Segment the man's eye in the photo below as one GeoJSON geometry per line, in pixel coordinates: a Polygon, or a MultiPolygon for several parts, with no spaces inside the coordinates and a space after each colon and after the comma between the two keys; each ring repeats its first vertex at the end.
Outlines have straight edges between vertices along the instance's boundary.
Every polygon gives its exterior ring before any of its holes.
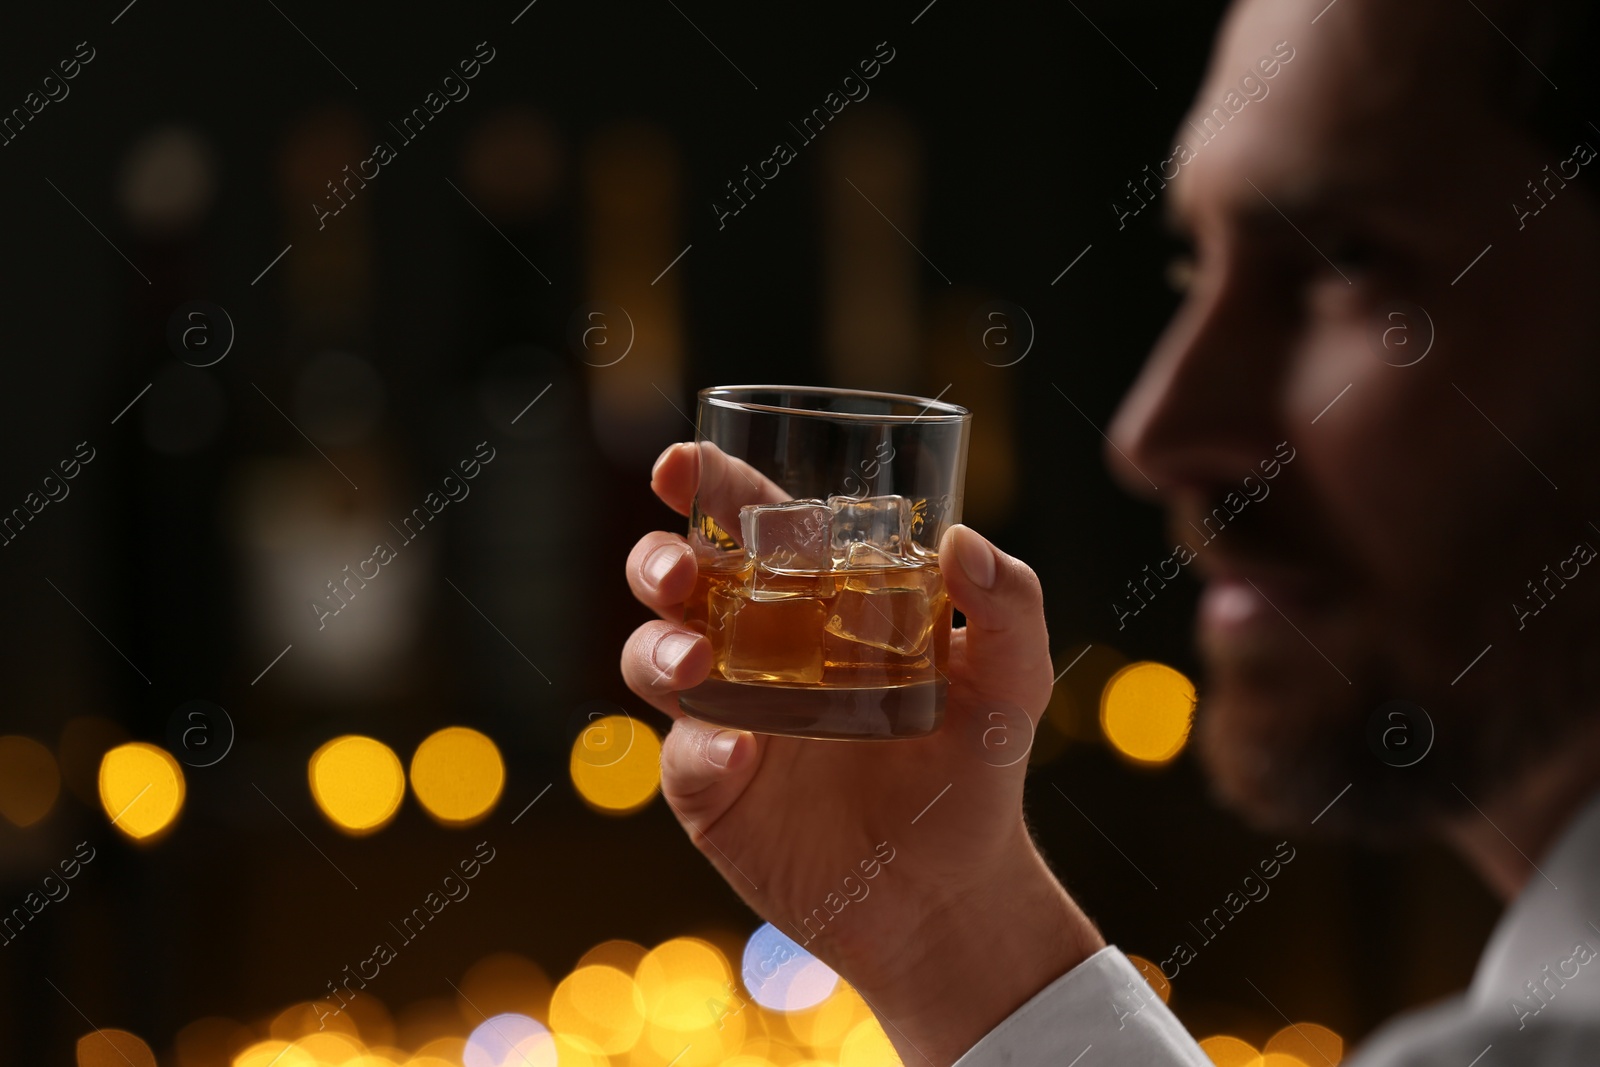
{"type": "Polygon", "coordinates": [[[1368,242],[1357,240],[1346,240],[1332,244],[1327,250],[1327,257],[1341,276],[1351,283],[1359,281],[1361,277],[1370,274],[1378,265],[1380,257],[1377,248],[1368,242]]]}
{"type": "Polygon", "coordinates": [[[1191,254],[1181,254],[1173,257],[1168,261],[1164,273],[1165,281],[1173,291],[1180,294],[1187,293],[1193,283],[1196,272],[1196,262],[1191,254]]]}

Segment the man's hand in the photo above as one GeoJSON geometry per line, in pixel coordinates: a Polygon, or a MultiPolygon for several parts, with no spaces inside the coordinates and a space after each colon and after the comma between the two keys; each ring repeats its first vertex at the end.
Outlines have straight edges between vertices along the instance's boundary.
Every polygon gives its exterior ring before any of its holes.
{"type": "MultiPolygon", "coordinates": [[[[933,736],[884,742],[824,741],[747,733],[706,724],[682,714],[676,694],[705,680],[713,662],[708,639],[680,624],[698,575],[694,553],[681,535],[655,531],[640,540],[627,560],[627,577],[636,596],[662,618],[637,628],[622,651],[622,673],[633,692],[674,719],[662,753],[662,793],[698,848],[754,910],[836,970],[865,997],[907,1065],[951,1063],[1033,994],[1104,945],[1101,937],[1048,871],[1026,832],[1021,807],[1026,748],[1051,693],[1051,665],[1039,583],[1033,571],[964,526],[956,526],[940,542],[940,564],[950,596],[967,620],[950,638],[946,721],[933,736]]],[[[739,504],[783,499],[773,484],[715,448],[680,443],[665,451],[653,471],[653,490],[671,508],[686,515],[698,489],[703,510],[735,530],[739,504]]]]}

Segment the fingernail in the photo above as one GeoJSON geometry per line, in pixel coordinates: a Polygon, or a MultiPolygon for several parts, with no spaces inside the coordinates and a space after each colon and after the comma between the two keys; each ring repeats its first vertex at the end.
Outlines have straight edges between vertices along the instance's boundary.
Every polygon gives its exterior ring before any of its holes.
{"type": "Polygon", "coordinates": [[[740,737],[740,732],[729,730],[721,730],[709,740],[706,747],[706,757],[711,764],[719,769],[725,769],[731,760],[732,755],[740,737]]]}
{"type": "Polygon", "coordinates": [[[957,536],[955,550],[958,561],[964,573],[975,585],[986,590],[992,588],[996,579],[996,551],[986,539],[969,528],[962,526],[957,536]]]}
{"type": "Polygon", "coordinates": [[[642,573],[647,582],[654,587],[659,587],[666,577],[681,560],[688,551],[684,545],[668,544],[659,547],[648,555],[642,565],[642,573]]]}
{"type": "Polygon", "coordinates": [[[670,672],[677,667],[699,640],[699,636],[691,633],[669,632],[660,639],[654,649],[652,658],[658,670],[664,673],[670,672]]]}

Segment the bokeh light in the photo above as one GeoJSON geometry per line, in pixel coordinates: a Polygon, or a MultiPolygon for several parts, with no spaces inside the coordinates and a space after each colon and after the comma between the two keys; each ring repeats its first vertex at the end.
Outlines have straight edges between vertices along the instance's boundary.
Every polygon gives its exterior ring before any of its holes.
{"type": "Polygon", "coordinates": [[[622,939],[611,939],[598,944],[584,953],[575,966],[603,965],[612,967],[631,975],[635,973],[639,964],[648,952],[645,947],[635,942],[622,939]]]}
{"type": "Polygon", "coordinates": [[[265,1028],[266,1036],[283,1041],[291,1042],[301,1035],[328,1028],[354,1037],[358,1035],[356,1023],[349,1013],[343,1011],[320,1018],[322,1011],[317,1004],[307,1001],[300,1001],[287,1006],[274,1015],[265,1028]]]}
{"type": "Polygon", "coordinates": [[[130,742],[109,750],[101,761],[98,782],[101,805],[116,828],[135,840],[149,839],[167,829],[180,813],[186,793],[185,779],[177,761],[162,748],[143,742],[130,742]]]}
{"type": "Polygon", "coordinates": [[[1115,749],[1125,756],[1140,763],[1159,764],[1171,760],[1182,750],[1187,740],[1196,698],[1193,684],[1180,672],[1160,663],[1143,661],[1128,665],[1115,673],[1106,684],[1101,696],[1100,717],[1103,732],[1115,749]]]}
{"type": "Polygon", "coordinates": [[[840,1048],[838,1058],[839,1067],[901,1067],[902,1062],[881,1026],[875,1018],[867,1018],[856,1024],[847,1035],[840,1048]]]}
{"type": "Polygon", "coordinates": [[[626,715],[609,715],[596,720],[585,727],[574,741],[569,764],[571,779],[580,797],[593,808],[608,814],[626,814],[640,809],[652,799],[659,789],[661,744],[659,737],[651,727],[626,715]]]}
{"type": "Polygon", "coordinates": [[[253,1044],[244,1049],[233,1058],[231,1067],[319,1067],[306,1052],[297,1048],[290,1042],[279,1039],[270,1039],[253,1044]]]}
{"type": "Polygon", "coordinates": [[[116,1029],[100,1029],[80,1037],[76,1046],[76,1067],[157,1067],[157,1061],[151,1049],[142,1039],[127,1031],[116,1029]]]}
{"type": "Polygon", "coordinates": [[[707,1004],[727,1002],[732,973],[726,959],[716,947],[698,938],[681,937],[669,940],[655,947],[640,961],[635,977],[645,1005],[646,1016],[651,1021],[687,1030],[696,1028],[708,1022],[707,1004]]]}
{"type": "Polygon", "coordinates": [[[348,735],[333,739],[319,748],[309,760],[308,771],[311,792],[320,810],[340,830],[355,835],[374,832],[388,823],[397,812],[404,794],[405,780],[400,760],[389,747],[369,737],[348,735]]]}
{"type": "Polygon", "coordinates": [[[836,1052],[855,1025],[870,1015],[870,1009],[856,991],[848,983],[841,981],[833,995],[816,1008],[802,1012],[791,1013],[784,1018],[788,1027],[800,1041],[815,1051],[831,1053],[836,1052]]]}
{"type": "Polygon", "coordinates": [[[763,923],[749,938],[743,952],[741,974],[745,987],[756,1002],[769,1009],[782,1012],[802,1011],[819,1005],[832,995],[840,980],[836,973],[770,923],[763,923]]]}
{"type": "Polygon", "coordinates": [[[550,1026],[559,1033],[583,1038],[604,1054],[613,1055],[628,1051],[638,1042],[645,1020],[645,1005],[642,993],[631,975],[609,965],[580,966],[557,985],[551,997],[549,1015],[550,1026]]]}
{"type": "Polygon", "coordinates": [[[30,738],[12,735],[0,738],[0,816],[19,828],[31,826],[50,812],[60,792],[61,778],[54,757],[44,745],[30,738]]]}
{"type": "Polygon", "coordinates": [[[463,1054],[463,1067],[559,1067],[555,1044],[546,1028],[537,1021],[525,1015],[514,1013],[502,1013],[485,1019],[468,1037],[463,1054]]]}
{"type": "Polygon", "coordinates": [[[480,819],[491,811],[502,794],[505,781],[505,766],[498,748],[490,738],[475,730],[464,727],[447,727],[430,735],[417,747],[410,765],[410,784],[419,804],[439,822],[449,825],[467,825],[480,819]]]}
{"type": "Polygon", "coordinates": [[[1201,1048],[1217,1067],[1260,1067],[1260,1053],[1246,1041],[1230,1035],[1217,1035],[1201,1039],[1199,1044],[1201,1048]]]}
{"type": "Polygon", "coordinates": [[[749,1009],[732,985],[732,970],[720,949],[699,938],[679,937],[655,946],[641,961],[634,975],[644,1002],[647,1027],[641,1050],[651,1050],[668,1058],[682,1054],[681,1067],[718,1063],[742,1042],[749,1009]]]}
{"type": "Polygon", "coordinates": [[[1309,1022],[1298,1022],[1285,1027],[1272,1036],[1265,1045],[1263,1051],[1268,1054],[1279,1054],[1291,1056],[1307,1064],[1314,1064],[1330,1067],[1339,1063],[1344,1056],[1344,1042],[1339,1034],[1325,1026],[1309,1022]]]}
{"type": "MultiPolygon", "coordinates": [[[[434,1059],[443,1061],[449,1067],[458,1067],[464,1056],[465,1038],[461,1037],[436,1038],[419,1047],[415,1059],[422,1060],[434,1059]]],[[[417,1064],[416,1067],[437,1067],[431,1064],[417,1064]]]]}
{"type": "Polygon", "coordinates": [[[166,126],[144,133],[123,158],[116,181],[116,197],[130,224],[149,236],[165,236],[188,228],[201,221],[215,200],[216,164],[207,143],[196,132],[180,126],[166,126]]]}
{"type": "MultiPolygon", "coordinates": [[[[558,1067],[611,1067],[613,1060],[594,1042],[581,1036],[563,1033],[553,1033],[552,1038],[558,1067]]],[[[522,1067],[519,1063],[508,1067],[522,1067]]]]}
{"type": "Polygon", "coordinates": [[[296,1050],[305,1053],[310,1061],[319,1064],[343,1064],[362,1055],[366,1050],[363,1044],[355,1038],[331,1030],[304,1034],[295,1041],[296,1050]]]}

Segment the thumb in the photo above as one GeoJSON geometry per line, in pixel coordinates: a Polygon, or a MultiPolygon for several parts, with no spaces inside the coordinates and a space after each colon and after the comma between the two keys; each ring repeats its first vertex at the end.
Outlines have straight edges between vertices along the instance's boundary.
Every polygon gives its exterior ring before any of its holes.
{"type": "Polygon", "coordinates": [[[692,835],[703,834],[732,806],[752,779],[761,759],[757,737],[750,733],[709,724],[685,715],[675,720],[663,744],[661,762],[663,795],[692,835]]]}
{"type": "Polygon", "coordinates": [[[946,532],[939,547],[942,573],[953,604],[966,618],[965,656],[971,677],[983,697],[1017,702],[1036,719],[1048,702],[1052,685],[1052,669],[1040,581],[1030,565],[1005,553],[969,527],[957,523],[946,532]]]}

